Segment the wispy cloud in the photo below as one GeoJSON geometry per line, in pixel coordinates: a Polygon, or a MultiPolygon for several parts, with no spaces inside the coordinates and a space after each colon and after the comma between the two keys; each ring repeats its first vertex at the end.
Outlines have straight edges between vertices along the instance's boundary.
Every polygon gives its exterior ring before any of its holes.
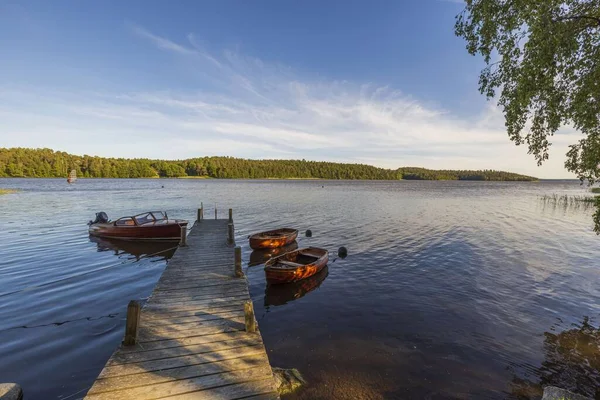
{"type": "Polygon", "coordinates": [[[184,46],[180,45],[162,37],[155,35],[143,28],[139,26],[134,24],[130,24],[130,28],[134,33],[142,38],[148,39],[160,49],[174,52],[182,54],[195,54],[195,51],[184,46]]]}
{"type": "Polygon", "coordinates": [[[130,157],[162,157],[179,158],[207,155],[227,155],[255,158],[298,158],[369,163],[386,167],[413,165],[434,168],[491,168],[512,170],[547,177],[566,176],[562,166],[566,145],[575,141],[573,134],[556,136],[551,160],[540,170],[523,147],[516,147],[508,141],[500,111],[491,104],[480,114],[466,119],[457,117],[445,109],[430,105],[398,90],[366,84],[310,77],[284,65],[265,61],[228,50],[210,53],[196,36],[189,34],[180,43],[157,35],[133,23],[130,27],[134,34],[159,50],[172,53],[188,64],[191,71],[190,88],[186,90],[105,93],[59,93],[28,88],[0,91],[0,117],[4,121],[0,129],[3,145],[46,146],[82,153],[130,157]]]}

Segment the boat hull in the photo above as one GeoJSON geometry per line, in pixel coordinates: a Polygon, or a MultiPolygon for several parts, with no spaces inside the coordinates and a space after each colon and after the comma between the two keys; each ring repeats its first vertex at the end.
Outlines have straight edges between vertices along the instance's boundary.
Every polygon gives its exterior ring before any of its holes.
{"type": "Polygon", "coordinates": [[[290,244],[294,242],[298,235],[298,230],[289,230],[289,232],[283,232],[276,236],[264,237],[262,233],[257,234],[250,236],[249,240],[249,244],[251,248],[255,250],[262,249],[269,249],[282,247],[290,244]]]}
{"type": "Polygon", "coordinates": [[[326,265],[321,271],[312,276],[297,282],[286,284],[267,285],[265,291],[264,306],[280,306],[301,298],[312,291],[318,288],[328,275],[328,268],[326,265]]]}
{"type": "Polygon", "coordinates": [[[261,249],[253,250],[250,255],[248,265],[249,267],[264,264],[271,259],[280,255],[296,250],[298,248],[298,244],[295,240],[294,242],[282,247],[271,249],[261,249]]]}
{"type": "Polygon", "coordinates": [[[299,265],[293,268],[288,268],[282,269],[275,266],[279,258],[284,258],[289,254],[303,251],[304,249],[294,252],[282,255],[271,260],[265,265],[265,273],[266,279],[269,284],[280,284],[294,282],[310,277],[318,273],[327,266],[328,260],[328,255],[327,251],[315,261],[305,265],[299,265]]]}
{"type": "Polygon", "coordinates": [[[99,237],[126,240],[166,240],[175,241],[180,239],[181,235],[181,226],[187,226],[188,222],[183,220],[168,220],[161,223],[150,224],[131,226],[116,226],[112,223],[98,223],[90,225],[89,230],[90,235],[99,237]]]}

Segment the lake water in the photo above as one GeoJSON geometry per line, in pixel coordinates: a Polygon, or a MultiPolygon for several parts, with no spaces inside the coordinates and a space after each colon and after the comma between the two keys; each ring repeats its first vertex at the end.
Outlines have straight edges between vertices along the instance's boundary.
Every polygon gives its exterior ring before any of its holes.
{"type": "Polygon", "coordinates": [[[539,399],[542,385],[555,384],[600,399],[600,334],[597,329],[600,315],[600,239],[592,231],[592,208],[556,207],[539,201],[543,194],[586,194],[576,181],[544,181],[536,183],[399,181],[395,182],[190,180],[80,180],[70,187],[64,180],[0,179],[0,187],[21,189],[19,193],[0,196],[0,382],[20,382],[28,399],[74,399],[83,396],[122,339],[127,301],[149,296],[167,262],[166,248],[128,248],[124,251],[110,243],[91,242],[85,224],[99,210],[113,218],[151,209],[164,209],[173,217],[195,220],[196,210],[203,201],[207,216],[214,216],[215,202],[222,218],[233,207],[237,241],[243,246],[244,265],[261,260],[261,254],[251,253],[245,239],[250,232],[282,226],[313,231],[312,239],[301,235],[298,244],[324,247],[333,252],[328,270],[314,279],[285,288],[267,288],[261,266],[246,269],[259,324],[272,365],[298,368],[310,384],[287,399],[490,398],[539,399]],[[349,248],[345,260],[334,257],[340,245],[349,248]]]}

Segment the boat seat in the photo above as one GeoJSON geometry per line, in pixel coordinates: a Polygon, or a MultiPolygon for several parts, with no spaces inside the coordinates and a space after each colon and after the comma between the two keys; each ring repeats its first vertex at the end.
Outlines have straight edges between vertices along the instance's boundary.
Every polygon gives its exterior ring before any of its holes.
{"type": "Polygon", "coordinates": [[[287,266],[296,267],[302,267],[305,265],[297,263],[290,261],[285,260],[281,260],[277,262],[280,264],[282,264],[287,266]]]}

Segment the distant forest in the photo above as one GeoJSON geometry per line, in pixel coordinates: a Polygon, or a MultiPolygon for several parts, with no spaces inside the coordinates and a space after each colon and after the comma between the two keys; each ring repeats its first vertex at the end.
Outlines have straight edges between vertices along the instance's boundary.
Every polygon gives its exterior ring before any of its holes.
{"type": "Polygon", "coordinates": [[[205,157],[182,160],[162,160],[140,159],[107,158],[84,155],[80,156],[46,149],[7,148],[0,148],[0,177],[9,177],[66,178],[69,172],[74,169],[79,177],[102,178],[147,178],[170,177],[202,177],[228,179],[257,179],[276,178],[335,179],[396,180],[402,179],[415,180],[478,180],[501,181],[534,181],[536,178],[508,172],[489,170],[432,170],[408,167],[392,170],[361,164],[353,164],[296,160],[252,160],[229,157],[205,157]]]}

